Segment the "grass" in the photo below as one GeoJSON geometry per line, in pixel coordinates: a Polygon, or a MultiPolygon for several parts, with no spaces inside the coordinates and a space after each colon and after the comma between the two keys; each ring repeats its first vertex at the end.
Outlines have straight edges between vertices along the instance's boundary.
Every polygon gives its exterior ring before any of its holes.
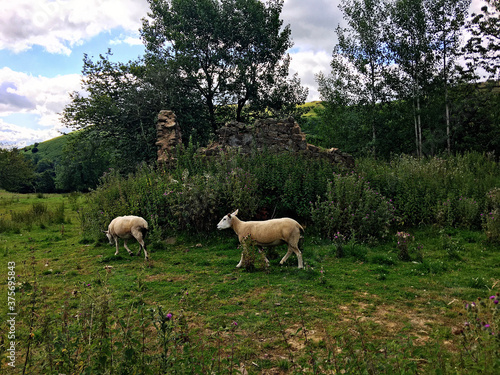
{"type": "Polygon", "coordinates": [[[43,142],[40,142],[37,147],[37,150],[34,154],[33,151],[34,145],[28,146],[22,149],[28,156],[33,156],[37,155],[39,159],[47,159],[52,161],[60,159],[62,155],[62,151],[64,147],[70,138],[64,134],[63,136],[59,136],[43,142]]]}
{"type": "MultiPolygon", "coordinates": [[[[422,247],[423,262],[399,260],[395,237],[382,245],[345,244],[343,258],[336,257],[336,245],[306,233],[303,252],[305,270],[298,270],[295,256],[282,267],[278,264],[286,248],[280,248],[269,269],[258,267],[250,272],[236,268],[241,250],[232,231],[215,232],[209,236],[189,237],[183,234],[163,233],[167,241],[146,243],[152,260],[129,256],[121,244],[119,256],[114,256],[114,248],[103,239],[97,243],[82,243],[77,211],[86,202],[81,195],[15,195],[0,191],[0,218],[9,222],[14,212],[28,212],[35,205],[44,204],[48,213],[64,207],[64,222],[37,221],[0,232],[0,256],[6,276],[8,262],[15,262],[16,286],[16,356],[14,373],[92,373],[94,353],[107,353],[103,341],[78,340],[90,326],[86,322],[101,322],[110,335],[106,337],[115,356],[111,364],[101,357],[101,373],[116,372],[128,362],[124,353],[145,363],[152,373],[236,373],[244,368],[249,373],[393,373],[399,368],[401,373],[435,372],[439,369],[449,373],[494,373],[500,365],[494,355],[478,355],[482,341],[454,334],[463,327],[465,318],[464,301],[475,301],[499,292],[499,249],[486,242],[484,233],[468,230],[441,230],[431,227],[408,230],[422,247]],[[195,360],[183,361],[189,353],[195,360]]],[[[2,367],[8,362],[6,351],[8,326],[5,318],[0,325],[3,338],[0,342],[2,367]]],[[[8,290],[7,276],[1,278],[0,293],[5,301],[8,290]]],[[[7,304],[1,303],[2,316],[7,316],[7,304]]],[[[129,246],[135,252],[139,245],[130,241],[129,246]]]]}

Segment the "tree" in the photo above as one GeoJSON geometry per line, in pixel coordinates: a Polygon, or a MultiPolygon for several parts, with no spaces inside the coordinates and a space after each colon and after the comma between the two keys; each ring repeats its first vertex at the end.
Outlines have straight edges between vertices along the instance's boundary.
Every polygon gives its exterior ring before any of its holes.
{"type": "Polygon", "coordinates": [[[486,0],[488,4],[481,8],[481,13],[472,15],[472,18],[467,25],[467,29],[471,36],[468,40],[464,48],[467,60],[468,71],[478,75],[481,68],[484,72],[483,78],[494,81],[500,81],[500,2],[497,0],[486,0]]]}
{"type": "Polygon", "coordinates": [[[429,33],[434,36],[432,49],[436,52],[436,60],[440,62],[441,70],[438,76],[441,83],[444,94],[445,119],[446,125],[447,153],[451,154],[451,131],[450,116],[449,87],[457,77],[459,70],[457,60],[461,55],[461,30],[465,24],[465,20],[470,3],[470,0],[436,0],[429,3],[429,11],[432,28],[429,33]]]}
{"type": "Polygon", "coordinates": [[[59,190],[64,191],[86,191],[96,187],[102,174],[109,169],[112,164],[113,155],[116,150],[112,147],[108,147],[109,142],[103,137],[95,137],[93,133],[89,132],[76,132],[67,136],[72,138],[67,143],[64,150],[63,155],[56,167],[55,187],[59,190]]]}
{"type": "Polygon", "coordinates": [[[30,159],[26,157],[16,149],[9,150],[0,148],[0,175],[2,176],[0,180],[0,188],[13,192],[25,193],[33,190],[33,182],[35,178],[34,166],[30,159]]]}
{"type": "Polygon", "coordinates": [[[393,60],[398,68],[398,89],[400,98],[409,98],[412,104],[413,112],[413,123],[415,131],[415,141],[416,153],[420,158],[423,154],[422,143],[422,102],[429,90],[429,85],[434,73],[435,57],[432,50],[431,36],[429,32],[431,26],[425,6],[425,0],[397,0],[391,7],[391,29],[388,35],[388,44],[393,56],[393,60]]]}
{"type": "Polygon", "coordinates": [[[304,102],[307,92],[301,88],[297,78],[288,79],[288,68],[289,60],[285,53],[291,46],[289,25],[282,27],[282,22],[279,18],[283,4],[283,0],[270,0],[263,2],[255,0],[148,0],[151,11],[148,19],[144,19],[141,34],[146,47],[146,65],[163,66],[172,73],[171,77],[179,77],[174,83],[178,85],[177,93],[202,98],[212,132],[217,129],[222,116],[227,112],[227,105],[234,105],[236,120],[242,121],[246,104],[256,106],[262,115],[267,108],[283,107],[282,99],[277,93],[293,93],[286,98],[294,105],[304,102]]]}
{"type": "MultiPolygon", "coordinates": [[[[329,78],[320,73],[317,77],[320,92],[323,99],[330,103],[329,108],[339,110],[341,106],[352,106],[358,110],[357,118],[361,124],[368,124],[371,134],[371,145],[372,153],[375,154],[379,124],[377,118],[377,105],[386,102],[391,95],[386,79],[389,60],[385,42],[384,27],[388,20],[386,3],[372,0],[343,0],[340,6],[347,24],[347,28],[337,27],[338,43],[334,50],[331,65],[331,74],[329,78]]],[[[349,127],[353,128],[355,123],[350,122],[349,127]]]]}
{"type": "Polygon", "coordinates": [[[84,59],[82,87],[84,93],[76,92],[70,93],[71,103],[63,110],[63,121],[68,125],[88,134],[78,140],[88,140],[95,137],[94,144],[99,144],[103,153],[107,149],[113,149],[111,164],[123,172],[128,172],[134,170],[137,164],[144,161],[150,162],[156,159],[156,130],[155,126],[157,114],[162,106],[162,95],[144,79],[144,67],[138,62],[130,62],[126,64],[110,62],[111,51],[104,56],[101,55],[98,61],[94,62],[85,54],[84,59]]]}

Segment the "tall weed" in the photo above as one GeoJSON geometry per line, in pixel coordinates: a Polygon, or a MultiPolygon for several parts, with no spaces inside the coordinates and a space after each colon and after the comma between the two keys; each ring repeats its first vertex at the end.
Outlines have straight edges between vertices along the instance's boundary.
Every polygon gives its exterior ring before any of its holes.
{"type": "Polygon", "coordinates": [[[477,153],[467,153],[463,155],[451,156],[445,158],[437,157],[419,159],[405,155],[395,157],[388,163],[383,162],[372,159],[359,159],[358,164],[359,172],[369,180],[374,188],[388,198],[392,198],[400,216],[406,226],[413,226],[421,224],[438,224],[444,226],[456,226],[470,228],[477,228],[481,226],[480,213],[484,210],[487,191],[500,184],[500,171],[498,163],[488,156],[477,153]]]}
{"type": "Polygon", "coordinates": [[[312,221],[315,227],[325,236],[331,239],[340,234],[345,237],[350,238],[354,236],[359,240],[364,241],[374,239],[380,239],[386,237],[389,233],[391,226],[395,225],[397,220],[394,207],[390,201],[370,187],[370,183],[361,176],[352,173],[345,176],[334,173],[333,180],[328,182],[327,191],[325,197],[319,197],[317,201],[312,208],[312,221]]]}

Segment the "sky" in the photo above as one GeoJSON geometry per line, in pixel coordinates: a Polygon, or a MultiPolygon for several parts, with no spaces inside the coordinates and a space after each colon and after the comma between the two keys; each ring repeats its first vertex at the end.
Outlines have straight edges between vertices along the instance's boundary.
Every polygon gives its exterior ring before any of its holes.
{"type": "MultiPolygon", "coordinates": [[[[146,17],[149,8],[146,0],[18,0],[0,2],[0,147],[22,147],[53,138],[72,130],[65,127],[60,120],[61,113],[70,100],[69,93],[81,90],[81,74],[84,54],[97,58],[111,49],[113,61],[127,62],[138,58],[144,51],[139,32],[142,18],[146,17]]],[[[303,86],[309,89],[308,101],[320,100],[314,75],[320,72],[328,74],[333,49],[337,42],[335,31],[338,25],[343,23],[342,14],[338,8],[339,0],[285,0],[281,16],[285,25],[290,24],[294,46],[289,51],[291,57],[290,74],[297,73],[303,86]]],[[[472,0],[472,10],[479,11],[481,0],[472,0]]]]}

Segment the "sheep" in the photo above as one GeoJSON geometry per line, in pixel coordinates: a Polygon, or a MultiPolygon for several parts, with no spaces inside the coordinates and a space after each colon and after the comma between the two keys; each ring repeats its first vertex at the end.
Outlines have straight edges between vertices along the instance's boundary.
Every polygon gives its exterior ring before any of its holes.
{"type": "Polygon", "coordinates": [[[134,238],[139,242],[140,246],[137,256],[139,256],[142,248],[145,255],[145,260],[148,260],[148,254],[145,247],[144,238],[148,230],[148,224],[146,220],[141,217],[135,216],[120,216],[113,219],[110,223],[107,231],[103,231],[106,235],[111,245],[114,243],[116,246],[116,250],[115,255],[118,255],[119,249],[119,238],[124,239],[124,246],[130,255],[134,255],[127,245],[127,240],[134,238]]]}
{"type": "MultiPolygon", "coordinates": [[[[284,257],[281,259],[280,264],[283,264],[293,252],[297,255],[298,261],[298,268],[302,270],[303,266],[302,254],[298,246],[301,235],[301,231],[304,231],[304,228],[294,220],[289,218],[282,218],[263,221],[251,221],[245,222],[237,218],[238,210],[223,217],[221,221],[216,225],[219,230],[233,228],[238,237],[240,244],[249,235],[255,241],[257,245],[265,247],[276,246],[284,243],[288,244],[288,250],[284,257]]],[[[241,267],[243,263],[243,252],[241,259],[236,267],[241,267]]],[[[266,257],[267,264],[269,262],[266,257]]]]}

